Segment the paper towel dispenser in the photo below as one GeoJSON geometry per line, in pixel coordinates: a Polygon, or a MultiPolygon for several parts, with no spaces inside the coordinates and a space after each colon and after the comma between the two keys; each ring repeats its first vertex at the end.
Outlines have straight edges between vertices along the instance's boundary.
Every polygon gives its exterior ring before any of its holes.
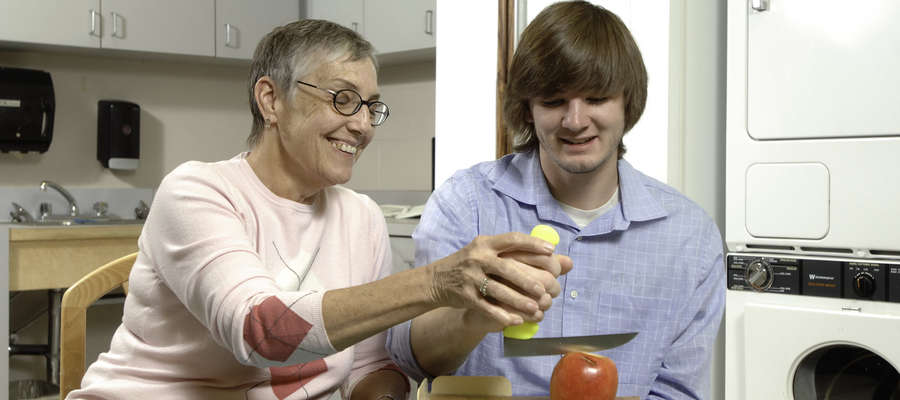
{"type": "Polygon", "coordinates": [[[132,102],[116,100],[99,100],[98,105],[98,117],[97,158],[104,167],[112,169],[129,170],[137,169],[140,157],[140,106],[132,102]]]}
{"type": "Polygon", "coordinates": [[[55,104],[55,99],[52,81],[49,73],[44,71],[16,68],[0,67],[0,152],[20,151],[24,153],[32,151],[43,153],[47,151],[52,140],[55,104]]]}

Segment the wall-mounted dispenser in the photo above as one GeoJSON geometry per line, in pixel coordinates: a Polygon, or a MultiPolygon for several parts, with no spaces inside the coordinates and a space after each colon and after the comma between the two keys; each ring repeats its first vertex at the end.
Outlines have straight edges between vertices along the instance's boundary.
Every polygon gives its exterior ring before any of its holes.
{"type": "Polygon", "coordinates": [[[127,101],[107,100],[99,100],[98,107],[97,158],[103,166],[112,169],[133,170],[138,168],[140,155],[140,107],[136,104],[127,101]]]}
{"type": "Polygon", "coordinates": [[[49,73],[37,70],[0,67],[0,152],[19,151],[23,153],[34,151],[42,153],[47,151],[52,140],[55,104],[55,99],[52,81],[49,73]]]}

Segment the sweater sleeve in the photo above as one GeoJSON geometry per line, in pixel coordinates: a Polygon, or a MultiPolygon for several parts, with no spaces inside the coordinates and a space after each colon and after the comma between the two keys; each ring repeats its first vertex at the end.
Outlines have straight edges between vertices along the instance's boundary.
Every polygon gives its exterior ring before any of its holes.
{"type": "Polygon", "coordinates": [[[233,353],[236,359],[243,364],[260,367],[284,366],[308,362],[336,353],[325,332],[322,314],[323,290],[312,290],[288,292],[280,290],[272,276],[268,274],[245,229],[241,213],[234,203],[239,197],[220,175],[209,168],[201,168],[189,163],[175,170],[164,179],[157,192],[141,240],[161,279],[197,320],[208,329],[213,340],[233,353]]]}
{"type": "MultiPolygon", "coordinates": [[[[381,332],[354,345],[354,359],[350,376],[345,382],[341,389],[344,398],[349,398],[357,383],[373,372],[384,369],[391,369],[403,374],[399,367],[391,360],[386,348],[387,332],[381,332]]],[[[389,236],[383,214],[374,202],[368,201],[371,219],[369,236],[379,239],[372,255],[376,265],[378,266],[373,275],[366,277],[367,282],[384,278],[392,272],[392,259],[389,236]]]]}

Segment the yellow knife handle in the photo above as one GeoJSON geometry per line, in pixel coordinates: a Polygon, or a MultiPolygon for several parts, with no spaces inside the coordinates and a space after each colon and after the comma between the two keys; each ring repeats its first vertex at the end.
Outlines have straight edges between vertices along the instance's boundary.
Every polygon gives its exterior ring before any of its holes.
{"type": "MultiPolygon", "coordinates": [[[[530,339],[536,334],[539,328],[538,324],[534,322],[525,322],[522,324],[504,328],[503,333],[504,337],[507,337],[517,339],[530,339]]],[[[546,241],[556,246],[559,242],[559,235],[553,228],[547,225],[539,224],[534,227],[531,232],[530,235],[546,241]]]]}

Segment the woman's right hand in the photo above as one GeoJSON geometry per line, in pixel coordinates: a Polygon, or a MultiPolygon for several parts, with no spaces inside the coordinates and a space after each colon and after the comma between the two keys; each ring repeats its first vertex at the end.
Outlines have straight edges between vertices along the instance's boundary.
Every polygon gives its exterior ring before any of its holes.
{"type": "Polygon", "coordinates": [[[486,317],[490,330],[499,330],[506,326],[521,324],[524,320],[539,321],[559,291],[559,286],[555,277],[571,269],[571,260],[564,256],[552,256],[553,246],[542,240],[517,231],[494,236],[478,236],[468,245],[457,252],[432,264],[432,297],[439,306],[462,308],[473,311],[482,318],[486,317]],[[480,290],[487,277],[484,296],[480,290]]]}

